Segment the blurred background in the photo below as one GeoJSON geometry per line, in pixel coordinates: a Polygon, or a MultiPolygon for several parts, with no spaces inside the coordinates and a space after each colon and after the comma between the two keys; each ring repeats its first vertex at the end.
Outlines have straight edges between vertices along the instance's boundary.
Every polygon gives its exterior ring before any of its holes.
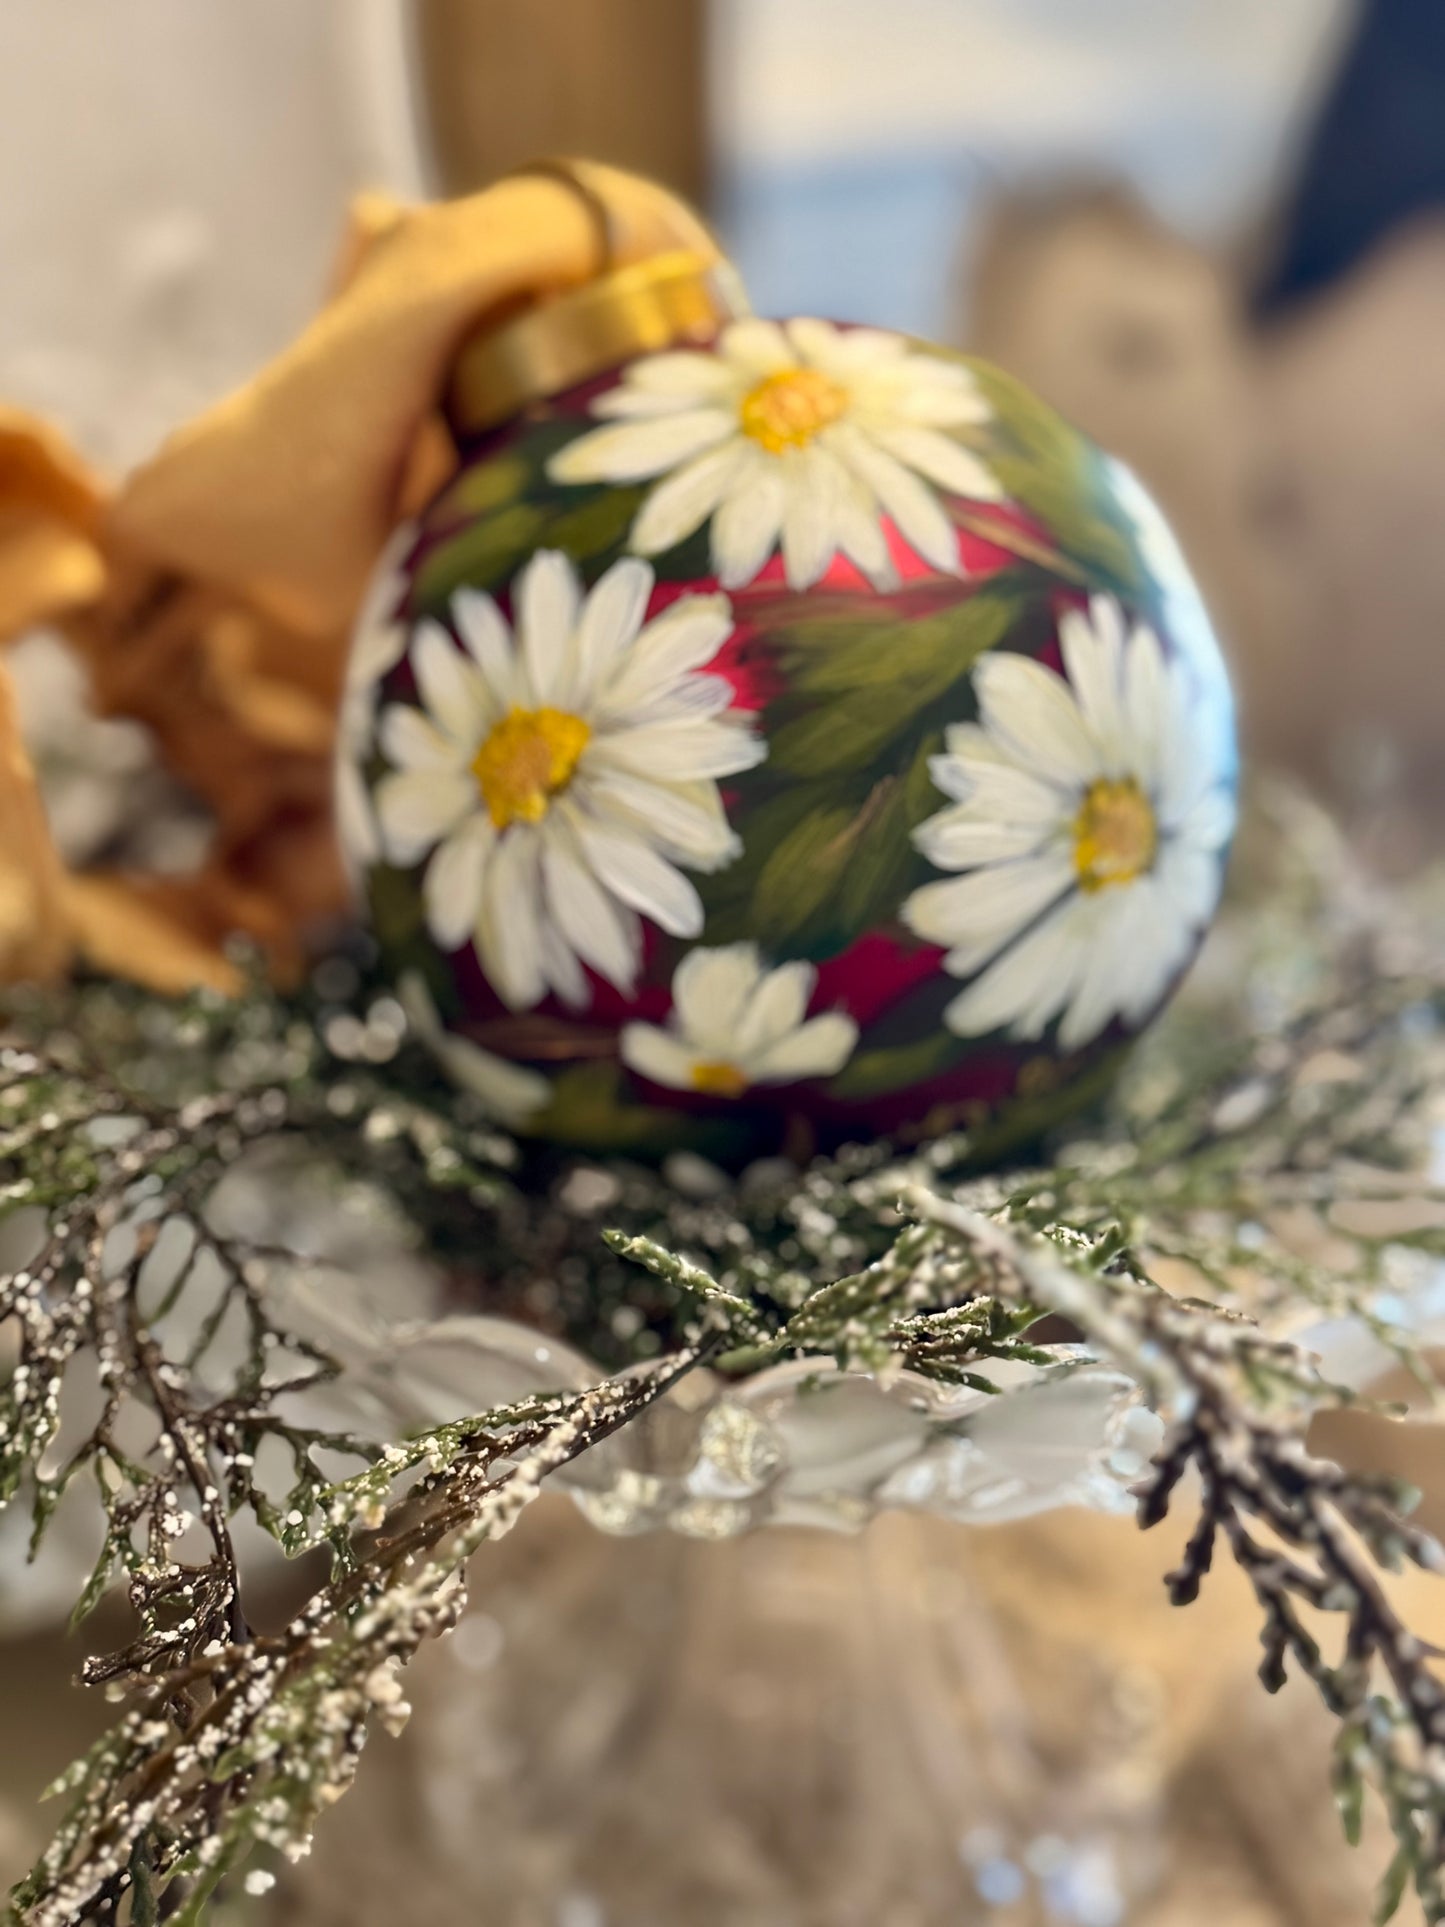
{"type": "MultiPolygon", "coordinates": [[[[114,472],[281,347],[321,299],[349,196],[373,185],[403,196],[463,192],[540,153],[588,153],[660,176],[708,210],[763,312],[814,312],[911,328],[1003,363],[1141,472],[1171,515],[1208,596],[1237,677],[1251,757],[1304,775],[1377,865],[1404,872],[1437,852],[1445,811],[1445,9],[1432,0],[576,0],[70,0],[60,8],[0,0],[0,399],[48,413],[114,472]]],[[[1172,1551],[1100,1521],[1061,1520],[979,1536],[888,1520],[857,1544],[776,1535],[738,1547],[607,1546],[558,1509],[514,1551],[475,1634],[428,1658],[412,1734],[377,1758],[275,1911],[298,1922],[539,1922],[539,1927],[972,1921],[1353,1922],[1365,1918],[1380,1846],[1352,1859],[1337,1843],[1311,1710],[1257,1693],[1249,1608],[1227,1579],[1183,1621],[1168,1614],[1156,1585],[1172,1551]],[[1025,1745],[1012,1703],[979,1706],[979,1657],[999,1635],[1021,1680],[1073,1683],[1025,1745]],[[1041,1774],[1069,1811],[1030,1843],[1005,1834],[1041,1774]]],[[[128,724],[82,729],[84,686],[42,636],[15,652],[23,710],[66,855],[83,859],[146,777],[146,745],[128,724]]],[[[62,1686],[75,1657],[47,1627],[54,1600],[34,1591],[11,1613],[0,1771],[0,1873],[13,1874],[35,1841],[34,1788],[75,1749],[90,1715],[62,1686]]]]}

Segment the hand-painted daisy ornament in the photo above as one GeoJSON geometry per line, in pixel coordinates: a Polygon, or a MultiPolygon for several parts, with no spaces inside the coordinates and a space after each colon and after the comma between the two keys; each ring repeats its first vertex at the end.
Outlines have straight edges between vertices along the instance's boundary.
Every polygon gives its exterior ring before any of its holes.
{"type": "Polygon", "coordinates": [[[501,1124],[560,1143],[655,1157],[685,1145],[726,1160],[861,1136],[969,1130],[980,1156],[1040,1128],[1096,1090],[1183,971],[1214,911],[1232,819],[1234,768],[1229,690],[1206,614],[1166,524],[1137,481],[1009,379],[985,365],[882,330],[739,316],[710,267],[671,256],[551,299],[466,346],[448,400],[460,467],[393,553],[360,633],[341,749],[338,816],[381,949],[435,1058],[501,1124]]]}

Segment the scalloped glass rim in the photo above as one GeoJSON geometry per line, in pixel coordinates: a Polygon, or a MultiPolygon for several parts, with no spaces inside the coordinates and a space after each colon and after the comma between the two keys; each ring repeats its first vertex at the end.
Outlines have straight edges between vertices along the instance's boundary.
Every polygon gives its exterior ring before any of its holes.
{"type": "MultiPolygon", "coordinates": [[[[1161,1441],[1163,1428],[1132,1379],[1078,1347],[1059,1347],[1059,1363],[1043,1367],[1010,1361],[987,1362],[996,1393],[941,1386],[915,1373],[849,1371],[826,1359],[790,1359],[736,1383],[700,1368],[655,1408],[555,1476],[599,1530],[622,1535],[664,1528],[699,1538],[723,1538],[767,1524],[857,1529],[885,1508],[913,1509],[971,1524],[1006,1522],[1067,1504],[1116,1513],[1132,1509],[1131,1489],[1161,1441]]],[[[504,1318],[466,1314],[396,1331],[366,1369],[367,1386],[377,1402],[406,1427],[434,1425],[539,1391],[583,1389],[604,1375],[581,1352],[504,1318]]]]}

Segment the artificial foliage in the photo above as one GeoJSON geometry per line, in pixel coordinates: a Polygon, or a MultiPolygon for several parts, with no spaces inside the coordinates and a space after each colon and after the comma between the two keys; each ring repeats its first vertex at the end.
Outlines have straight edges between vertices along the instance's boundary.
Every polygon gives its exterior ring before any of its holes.
{"type": "Polygon", "coordinates": [[[200,1922],[227,1892],[265,1892],[268,1855],[298,1855],[351,1779],[370,1734],[406,1720],[405,1664],[459,1620],[473,1557],[515,1523],[548,1475],[640,1417],[690,1371],[738,1376],[788,1356],[985,1388],[998,1359],[1046,1359],[1081,1339],[1136,1379],[1168,1430],[1137,1495],[1142,1526],[1187,1507],[1196,1520],[1170,1594],[1191,1603],[1217,1557],[1239,1562],[1260,1604],[1263,1685],[1306,1674],[1338,1723],[1332,1778],[1348,1830],[1371,1791],[1383,1801],[1399,1846],[1382,1888],[1382,1918],[1412,1883],[1430,1921],[1445,1919],[1445,1697],[1425,1645],[1399,1619],[1382,1576],[1407,1561],[1438,1570],[1441,1550],[1407,1521],[1408,1492],[1312,1456],[1305,1436],[1317,1413],[1351,1399],[1289,1335],[1317,1314],[1355,1316],[1427,1376],[1389,1310],[1439,1261],[1441,1189],[1427,1166],[1444,1040],[1445,984],[1430,906],[1364,887],[1315,816],[1289,801],[1247,907],[1227,920],[1199,991],[1146,1047],[1108,1111],[1009,1169],[981,1168],[969,1138],[859,1146],[796,1171],[774,1161],[731,1179],[692,1160],[655,1167],[523,1150],[447,1085],[364,959],[330,959],[299,994],[172,1000],[107,981],[12,997],[0,1063],[0,1200],[35,1226],[33,1256],[1,1280],[0,1495],[29,1511],[38,1543],[66,1487],[88,1483],[107,1522],[102,1554],[76,1602],[77,1619],[122,1588],[133,1620],[123,1647],[88,1659],[82,1679],[116,1701],[112,1727],[60,1780],[54,1840],[9,1903],[16,1927],[61,1927],[69,1921],[200,1922]],[[210,1209],[220,1177],[239,1161],[271,1154],[385,1198],[473,1302],[563,1336],[601,1362],[599,1382],[392,1440],[298,1423],[293,1404],[341,1373],[341,1362],[288,1315],[304,1252],[251,1236],[210,1209]],[[321,1552],[313,1593],[282,1625],[251,1623],[252,1576],[236,1542],[247,1514],[291,1555],[321,1552]],[[68,1380],[92,1385],[94,1424],[59,1460],[54,1450],[68,1380]]]}

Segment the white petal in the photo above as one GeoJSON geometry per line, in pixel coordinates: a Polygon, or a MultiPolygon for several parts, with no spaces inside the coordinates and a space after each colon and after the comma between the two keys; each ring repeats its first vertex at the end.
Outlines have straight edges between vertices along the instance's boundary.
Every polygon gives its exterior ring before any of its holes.
{"type": "Polygon", "coordinates": [[[1041,845],[1041,831],[1036,825],[995,821],[980,813],[972,801],[931,817],[915,829],[912,840],[923,855],[938,868],[956,871],[1011,860],[1034,853],[1041,845]]]}
{"type": "MultiPolygon", "coordinates": [[[[1113,599],[1095,598],[1088,614],[1075,610],[1065,611],[1057,627],[1065,670],[1081,715],[1098,746],[1099,773],[1113,776],[1146,775],[1132,751],[1132,740],[1124,710],[1122,617],[1113,599]]],[[[1151,727],[1149,738],[1158,737],[1157,725],[1151,727]]]]}
{"type": "MultiPolygon", "coordinates": [[[[980,731],[965,752],[956,751],[929,759],[930,776],[941,792],[969,806],[972,813],[980,819],[1030,825],[1041,832],[1069,821],[1076,811],[1080,793],[1077,785],[1058,787],[1002,758],[999,747],[980,731]]],[[[950,731],[950,741],[963,740],[950,731]]]]}
{"type": "Polygon", "coordinates": [[[580,584],[570,559],[557,551],[538,551],[524,568],[516,590],[517,629],[523,681],[533,705],[566,707],[570,692],[563,687],[581,602],[580,584]]]}
{"type": "Polygon", "coordinates": [[[967,368],[935,358],[915,355],[908,360],[905,382],[900,383],[893,404],[895,419],[923,427],[945,429],[978,426],[990,420],[993,412],[967,368]]]}
{"type": "Polygon", "coordinates": [[[644,704],[714,658],[733,629],[732,607],[724,594],[682,596],[644,628],[599,696],[605,713],[619,716],[644,704]]]}
{"type": "Polygon", "coordinates": [[[357,629],[347,663],[346,684],[349,689],[361,688],[370,689],[394,668],[405,652],[409,634],[407,626],[401,623],[390,622],[357,629]]]}
{"type": "Polygon", "coordinates": [[[754,579],[770,558],[781,530],[786,492],[782,465],[771,457],[763,461],[743,463],[733,478],[728,494],[714,512],[711,530],[711,557],[713,569],[725,589],[744,587],[754,579]]]}
{"type": "Polygon", "coordinates": [[[667,686],[657,688],[636,706],[629,708],[625,721],[632,726],[647,724],[714,718],[731,708],[734,698],[733,688],[725,677],[693,672],[667,686]]]}
{"type": "Polygon", "coordinates": [[[598,878],[617,898],[673,936],[696,937],[704,921],[701,903],[694,886],[670,862],[639,837],[621,829],[586,819],[579,813],[573,821],[587,862],[598,878]]]}
{"type": "Polygon", "coordinates": [[[798,592],[811,586],[822,576],[836,551],[837,541],[834,507],[839,492],[836,460],[831,460],[817,447],[797,451],[784,459],[785,477],[782,542],[786,578],[790,588],[798,592]]]}
{"type": "Polygon", "coordinates": [[[1151,795],[1157,794],[1163,753],[1168,743],[1171,725],[1170,710],[1171,687],[1160,639],[1152,629],[1142,624],[1135,627],[1127,643],[1124,664],[1122,705],[1123,727],[1135,773],[1151,795]]]}
{"type": "Polygon", "coordinates": [[[962,759],[989,762],[1008,762],[1007,756],[1001,746],[990,737],[980,724],[973,722],[948,724],[945,729],[945,746],[950,755],[962,759]]]}
{"type": "Polygon", "coordinates": [[[634,1022],[624,1025],[620,1033],[619,1048],[623,1062],[642,1077],[667,1088],[694,1089],[694,1070],[698,1060],[690,1048],[678,1038],[663,1029],[647,1024],[634,1022]]]}
{"type": "Polygon", "coordinates": [[[396,619],[408,587],[400,568],[417,535],[415,521],[399,525],[378,556],[368,586],[354,620],[345,681],[349,688],[373,686],[399,662],[408,641],[409,625],[396,619]]]}
{"type": "Polygon", "coordinates": [[[975,965],[1030,924],[1071,885],[1074,875],[1072,865],[1063,851],[1054,850],[920,887],[905,901],[900,915],[907,926],[926,941],[948,946],[959,958],[948,966],[960,972],[975,965]]]}
{"type": "Polygon", "coordinates": [[[363,776],[354,762],[347,756],[337,760],[335,779],[335,809],[338,835],[343,853],[354,868],[370,868],[380,856],[380,842],[371,803],[363,776]]]}
{"type": "Polygon", "coordinates": [[[998,480],[975,453],[935,429],[913,426],[898,426],[872,432],[875,442],[902,463],[938,486],[957,495],[980,501],[999,501],[1005,493],[998,480]]]}
{"type": "Polygon", "coordinates": [[[838,491],[833,504],[833,517],[838,549],[850,559],[879,591],[885,593],[897,588],[899,579],[873,495],[856,477],[839,463],[838,491]]]}
{"type": "Polygon", "coordinates": [[[824,431],[822,438],[872,492],[893,523],[906,543],[935,568],[946,573],[956,573],[958,566],[957,534],[933,491],[900,463],[880,449],[847,422],[841,422],[824,431]]]}
{"type": "Polygon", "coordinates": [[[745,1010],[763,974],[756,944],[744,942],[725,946],[695,948],[685,956],[673,975],[672,994],[675,1022],[700,1057],[723,1058],[736,1048],[739,1027],[745,1010]]]}
{"type": "MultiPolygon", "coordinates": [[[[655,419],[691,411],[712,401],[712,396],[671,394],[651,392],[627,382],[596,397],[589,406],[589,413],[593,419],[606,422],[631,422],[655,419]]],[[[718,399],[722,406],[732,402],[732,383],[718,399]]]]}
{"type": "Polygon", "coordinates": [[[521,1126],[537,1114],[551,1099],[551,1084],[542,1073],[499,1057],[469,1039],[446,1035],[434,1046],[440,1062],[456,1084],[476,1096],[489,1115],[506,1125],[521,1126]]]}
{"type": "Polygon", "coordinates": [[[803,321],[809,358],[826,372],[849,375],[856,380],[883,372],[895,380],[909,360],[907,339],[895,332],[868,327],[856,327],[840,330],[825,322],[803,321]]]}
{"type": "Polygon", "coordinates": [[[630,993],[634,986],[639,952],[636,927],[598,882],[571,833],[554,833],[543,837],[543,873],[549,913],[560,932],[579,957],[620,990],[630,993]]]}
{"type": "Polygon", "coordinates": [[[385,850],[390,862],[408,868],[479,804],[475,782],[466,771],[402,771],[383,778],[377,786],[374,797],[385,850]]]}
{"type": "Polygon", "coordinates": [[[397,526],[376,557],[364,592],[353,619],[353,631],[385,626],[394,620],[407,587],[402,571],[406,555],[416,538],[418,524],[413,520],[397,526]]]}
{"type": "Polygon", "coordinates": [[[833,322],[816,318],[798,317],[785,323],[785,332],[797,358],[806,364],[828,372],[840,364],[842,343],[846,338],[833,322]]]}
{"type": "Polygon", "coordinates": [[[1078,898],[1067,901],[998,958],[945,1009],[945,1022],[957,1035],[976,1036],[1004,1030],[1019,1038],[1037,1038],[1071,992],[1080,963],[1077,911],[1078,898]]]}
{"type": "Polygon", "coordinates": [[[855,1021],[843,1012],[828,1012],[812,1018],[744,1066],[756,1082],[780,1083],[835,1075],[849,1059],[857,1043],[858,1027],[855,1021]]]}
{"type": "Polygon", "coordinates": [[[1120,937],[1120,962],[1115,1000],[1118,1013],[1129,1022],[1140,1023],[1155,1010],[1177,974],[1183,969],[1200,929],[1182,917],[1166,889],[1159,869],[1137,881],[1128,894],[1128,926],[1120,937]]]}
{"type": "Polygon", "coordinates": [[[764,1051],[801,1025],[816,979],[816,969],[804,961],[792,961],[766,973],[756,987],[741,1017],[734,1049],[740,1060],[764,1051]]]}
{"type": "Polygon", "coordinates": [[[516,664],[510,630],[495,601],[490,595],[468,588],[457,591],[451,606],[452,618],[470,655],[482,673],[499,711],[505,711],[516,705],[516,664]]]}
{"type": "Polygon", "coordinates": [[[1217,853],[1211,849],[1194,847],[1180,838],[1166,839],[1160,852],[1154,874],[1175,916],[1190,930],[1200,929],[1212,914],[1220,894],[1223,867],[1217,853]]]}
{"type": "Polygon", "coordinates": [[[637,638],[654,584],[654,572],[648,564],[634,557],[624,557],[607,570],[587,596],[576,631],[576,688],[572,693],[579,705],[589,708],[615,666],[637,638]]]}
{"type": "Polygon", "coordinates": [[[573,1009],[583,1010],[590,1002],[591,994],[585,973],[579,960],[557,925],[544,915],[540,925],[541,950],[543,975],[550,991],[573,1009]]]}
{"type": "Polygon", "coordinates": [[[797,365],[797,358],[783,330],[777,323],[752,316],[732,323],[722,331],[718,345],[721,353],[735,368],[759,378],[797,365]]]}
{"type": "Polygon", "coordinates": [[[465,749],[474,749],[497,717],[497,708],[481,675],[444,630],[436,622],[427,621],[419,626],[410,659],[422,700],[433,724],[465,749]]]}
{"type": "Polygon", "coordinates": [[[1144,926],[1136,911],[1144,895],[1137,883],[1102,893],[1098,901],[1099,916],[1079,976],[1079,982],[1059,1025],[1058,1042],[1066,1051],[1083,1047],[1100,1034],[1122,1008],[1129,981],[1136,972],[1158,978],[1161,990],[1164,976],[1158,969],[1161,941],[1161,930],[1144,926]]]}
{"type": "Polygon", "coordinates": [[[380,745],[389,762],[401,769],[456,771],[464,767],[471,745],[463,746],[432,724],[421,711],[409,705],[393,704],[383,710],[378,733],[380,745]]]}
{"type": "Polygon", "coordinates": [[[1171,830],[1181,825],[1228,774],[1231,764],[1227,730],[1218,727],[1218,717],[1207,697],[1202,695],[1184,665],[1176,660],[1169,664],[1171,698],[1166,719],[1167,729],[1159,754],[1158,806],[1161,823],[1171,830]]]}
{"type": "Polygon", "coordinates": [[[623,482],[647,479],[667,472],[731,437],[737,430],[737,417],[730,411],[709,407],[647,419],[621,422],[587,432],[561,450],[547,464],[549,478],[570,484],[604,481],[623,482]]]}
{"type": "Polygon", "coordinates": [[[1101,774],[1099,750],[1064,679],[1042,663],[1008,650],[991,650],[974,666],[973,679],[984,727],[1019,763],[1051,784],[1065,782],[1084,787],[1101,774]]]}
{"type": "Polygon", "coordinates": [[[484,974],[499,997],[513,1010],[527,1009],[542,999],[546,989],[541,950],[541,910],[540,843],[535,831],[514,826],[501,835],[484,875],[481,909],[474,938],[484,974]]]}
{"type": "Polygon", "coordinates": [[[652,555],[667,552],[693,534],[715,509],[748,466],[748,448],[741,437],[734,437],[678,469],[649,494],[634,520],[630,536],[631,545],[639,554],[652,555]]]}
{"type": "Polygon", "coordinates": [[[424,978],[418,970],[408,969],[403,972],[398,983],[398,997],[406,1014],[411,1029],[416,1038],[429,1046],[433,1045],[446,1034],[434,998],[424,978]]]}
{"type": "Polygon", "coordinates": [[[484,871],[497,834],[489,817],[479,810],[462,822],[441,844],[428,865],[423,888],[427,925],[436,942],[447,952],[459,948],[470,936],[480,911],[484,871]]]}
{"type": "Polygon", "coordinates": [[[639,830],[669,854],[696,869],[711,873],[735,858],[742,846],[727,822],[715,785],[710,781],[699,784],[666,784],[605,767],[593,767],[576,786],[577,799],[594,815],[617,818],[630,827],[639,830]]]}
{"type": "Polygon", "coordinates": [[[601,395],[592,405],[592,414],[601,417],[629,417],[654,414],[697,404],[725,405],[735,394],[738,384],[737,372],[718,356],[707,352],[682,350],[651,354],[630,365],[620,386],[601,395]]]}
{"type": "Polygon", "coordinates": [[[404,972],[398,985],[398,995],[417,1039],[431,1050],[453,1081],[478,1097],[491,1115],[506,1123],[519,1123],[542,1108],[550,1097],[550,1084],[543,1075],[490,1053],[471,1041],[446,1031],[429,989],[419,971],[404,972]]]}
{"type": "Polygon", "coordinates": [[[645,724],[599,736],[587,747],[586,763],[665,780],[714,779],[752,768],[766,758],[767,744],[741,725],[710,720],[645,724]]]}

